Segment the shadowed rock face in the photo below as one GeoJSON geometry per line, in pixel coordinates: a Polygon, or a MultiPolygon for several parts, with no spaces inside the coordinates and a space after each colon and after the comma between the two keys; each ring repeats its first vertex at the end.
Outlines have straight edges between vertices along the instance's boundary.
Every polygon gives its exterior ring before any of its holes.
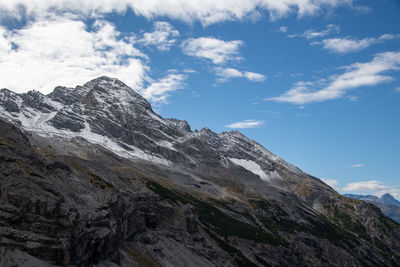
{"type": "Polygon", "coordinates": [[[0,121],[0,266],[40,265],[89,266],[284,266],[396,266],[400,260],[400,225],[384,216],[374,205],[341,196],[318,179],[303,172],[236,131],[217,134],[206,128],[199,131],[192,131],[186,121],[165,119],[154,113],[147,101],[120,81],[106,77],[101,77],[75,88],[58,87],[48,96],[35,92],[20,95],[4,89],[0,91],[0,121]]]}

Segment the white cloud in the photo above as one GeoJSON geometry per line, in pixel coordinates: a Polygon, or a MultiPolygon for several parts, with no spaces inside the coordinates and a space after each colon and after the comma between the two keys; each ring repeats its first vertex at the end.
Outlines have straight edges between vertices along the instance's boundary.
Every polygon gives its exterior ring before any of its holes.
{"type": "Polygon", "coordinates": [[[333,33],[337,33],[340,31],[340,27],[338,25],[332,24],[328,24],[330,25],[327,25],[325,30],[319,31],[320,32],[310,29],[305,31],[304,33],[300,34],[296,34],[288,35],[289,38],[300,37],[302,37],[308,39],[316,38],[320,38],[333,33]]]}
{"type": "Polygon", "coordinates": [[[191,1],[183,0],[171,0],[167,2],[160,0],[139,1],[135,0],[66,0],[5,0],[0,2],[0,16],[14,17],[18,19],[24,16],[21,7],[22,5],[27,17],[36,17],[49,12],[55,12],[60,13],[67,12],[85,16],[89,15],[94,16],[98,16],[106,13],[115,12],[122,13],[126,11],[128,7],[132,9],[135,14],[151,19],[157,17],[167,17],[188,22],[200,21],[204,26],[224,21],[242,20],[248,18],[258,18],[262,12],[268,12],[272,20],[288,16],[291,14],[296,14],[300,17],[317,14],[324,10],[330,10],[335,7],[344,6],[352,7],[353,0],[287,0],[283,1],[269,0],[220,0],[216,1],[204,0],[191,1]]]}
{"type": "Polygon", "coordinates": [[[218,39],[210,37],[201,37],[196,39],[192,38],[185,40],[182,44],[183,53],[190,56],[193,56],[210,60],[215,64],[222,64],[228,61],[236,61],[242,59],[239,55],[239,47],[244,43],[240,40],[229,41],[225,41],[218,39]]]}
{"type": "Polygon", "coordinates": [[[367,181],[355,182],[347,184],[345,187],[341,188],[341,190],[346,192],[359,191],[371,191],[384,190],[388,187],[381,182],[376,180],[369,180],[371,181],[367,181]]]}
{"type": "Polygon", "coordinates": [[[357,40],[344,38],[334,38],[330,39],[326,39],[321,42],[323,46],[323,48],[332,52],[341,53],[346,53],[361,50],[371,45],[375,42],[375,38],[365,38],[361,40],[357,40]]]}
{"type": "Polygon", "coordinates": [[[238,128],[236,129],[243,128],[253,128],[258,127],[262,125],[263,125],[263,121],[255,120],[245,120],[243,121],[236,122],[226,125],[225,126],[225,127],[230,128],[238,128]]]}
{"type": "Polygon", "coordinates": [[[150,101],[154,104],[167,104],[167,99],[170,95],[171,92],[181,89],[183,89],[185,79],[187,78],[186,75],[177,73],[173,72],[166,75],[166,76],[156,81],[152,81],[149,86],[139,91],[146,99],[150,101]]]}
{"type": "Polygon", "coordinates": [[[140,51],[134,47],[136,43],[134,36],[123,38],[111,23],[100,20],[95,21],[92,31],[88,31],[83,22],[57,17],[32,23],[19,30],[9,31],[4,28],[0,27],[0,77],[9,77],[5,79],[0,79],[0,88],[7,88],[19,92],[25,92],[34,88],[44,93],[50,93],[57,85],[72,86],[84,83],[91,79],[104,75],[119,78],[150,101],[156,104],[167,103],[167,99],[173,91],[183,88],[183,83],[187,75],[171,72],[164,77],[155,81],[148,76],[149,67],[147,65],[148,57],[140,51]],[[145,82],[150,82],[149,86],[143,88],[145,82]]]}
{"type": "Polygon", "coordinates": [[[233,78],[242,78],[244,77],[253,82],[261,82],[265,81],[266,77],[267,76],[258,73],[250,72],[242,72],[236,69],[232,68],[224,68],[216,67],[215,70],[216,74],[218,77],[217,81],[220,82],[225,82],[233,78]]]}
{"type": "Polygon", "coordinates": [[[366,166],[364,164],[360,163],[355,163],[357,164],[353,164],[352,167],[358,168],[366,166]]]}
{"type": "Polygon", "coordinates": [[[287,32],[288,28],[287,26],[280,26],[279,31],[285,33],[287,32]]]}
{"type": "Polygon", "coordinates": [[[219,77],[218,81],[220,82],[224,82],[229,80],[232,78],[239,78],[244,76],[243,73],[236,69],[232,68],[215,68],[216,74],[219,77]]]}
{"type": "Polygon", "coordinates": [[[322,181],[331,187],[334,188],[339,184],[337,180],[326,178],[321,178],[322,181]]]}
{"type": "Polygon", "coordinates": [[[385,34],[381,35],[379,38],[378,36],[378,40],[384,41],[387,40],[391,40],[400,38],[400,34],[385,34]]]}
{"type": "Polygon", "coordinates": [[[261,82],[265,81],[266,77],[267,76],[258,73],[250,72],[246,72],[245,71],[244,76],[251,81],[256,82],[261,82]]]}
{"type": "Polygon", "coordinates": [[[396,71],[400,70],[400,52],[386,52],[375,55],[372,61],[365,63],[357,63],[344,67],[345,71],[343,74],[330,77],[328,81],[322,79],[318,81],[312,82],[298,81],[292,89],[277,97],[268,98],[265,100],[269,100],[279,102],[286,102],[300,105],[312,102],[319,102],[339,98],[346,94],[347,91],[363,86],[372,86],[393,80],[393,77],[382,74],[389,71],[396,71]],[[318,90],[319,86],[323,88],[318,90]]]}
{"type": "Polygon", "coordinates": [[[398,199],[400,199],[400,189],[397,187],[389,187],[389,186],[383,190],[380,190],[373,193],[375,195],[379,197],[380,197],[385,194],[390,194],[394,197],[398,199]]]}
{"type": "Polygon", "coordinates": [[[147,56],[134,47],[135,43],[132,37],[123,38],[111,23],[101,20],[95,21],[92,31],[88,31],[84,22],[57,17],[53,17],[46,20],[31,23],[22,29],[10,31],[0,27],[0,78],[0,88],[7,88],[19,92],[35,89],[48,94],[56,85],[75,86],[98,76],[107,75],[120,78],[133,88],[140,87],[145,76],[148,68],[142,60],[147,60],[147,56]]]}
{"type": "Polygon", "coordinates": [[[374,44],[388,40],[400,38],[400,35],[388,34],[384,34],[377,38],[366,38],[358,40],[359,39],[343,38],[339,38],[325,39],[320,42],[316,42],[312,44],[322,44],[323,48],[331,52],[344,54],[345,53],[353,52],[361,50],[366,48],[374,44]]]}
{"type": "Polygon", "coordinates": [[[138,40],[140,42],[147,46],[154,46],[158,49],[162,51],[166,51],[170,49],[171,45],[172,47],[176,41],[175,37],[179,37],[179,31],[173,28],[171,24],[167,22],[164,22],[158,21],[154,23],[154,30],[155,31],[151,32],[144,33],[142,39],[138,40]]]}
{"type": "Polygon", "coordinates": [[[388,193],[397,198],[400,199],[400,191],[399,186],[387,185],[380,181],[374,180],[370,180],[368,181],[364,181],[349,183],[344,187],[339,189],[340,191],[349,193],[348,192],[360,194],[370,194],[375,195],[379,197],[384,194],[388,193]]]}
{"type": "Polygon", "coordinates": [[[398,93],[400,93],[400,87],[397,87],[397,89],[396,87],[394,91],[398,93]]]}

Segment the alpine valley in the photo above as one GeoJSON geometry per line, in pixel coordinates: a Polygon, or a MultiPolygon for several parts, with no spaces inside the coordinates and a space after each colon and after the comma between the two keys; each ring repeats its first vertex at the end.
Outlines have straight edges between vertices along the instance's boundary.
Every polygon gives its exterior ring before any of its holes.
{"type": "Polygon", "coordinates": [[[400,266],[400,224],[385,216],[377,206],[363,201],[342,196],[320,180],[295,167],[237,131],[216,133],[206,128],[193,132],[186,121],[161,118],[146,100],[119,80],[103,76],[75,88],[56,87],[52,93],[44,95],[34,90],[20,95],[4,88],[0,92],[0,266],[7,266],[400,266]]]}

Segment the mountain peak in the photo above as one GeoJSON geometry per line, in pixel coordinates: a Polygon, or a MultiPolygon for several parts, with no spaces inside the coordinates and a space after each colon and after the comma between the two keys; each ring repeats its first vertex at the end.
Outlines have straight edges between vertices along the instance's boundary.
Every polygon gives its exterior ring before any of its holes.
{"type": "Polygon", "coordinates": [[[114,88],[124,89],[128,88],[132,90],[132,89],[127,86],[126,84],[119,80],[120,79],[109,77],[104,75],[99,77],[98,77],[89,81],[84,84],[84,87],[91,88],[95,88],[96,86],[100,86],[108,88],[114,88]]]}
{"type": "Polygon", "coordinates": [[[237,138],[242,138],[249,139],[239,131],[237,130],[233,130],[228,132],[224,132],[221,134],[226,134],[230,136],[233,136],[237,138]]]}
{"type": "Polygon", "coordinates": [[[110,150],[153,161],[161,162],[168,165],[172,154],[172,162],[192,166],[197,164],[205,158],[213,157],[217,162],[224,162],[228,158],[232,158],[241,164],[242,160],[254,167],[250,172],[257,176],[265,171],[265,176],[278,177],[274,172],[277,164],[282,166],[290,172],[304,175],[301,171],[273,154],[256,142],[248,138],[237,130],[216,134],[208,128],[201,129],[198,133],[192,133],[188,122],[176,119],[164,119],[153,111],[149,102],[120,80],[106,76],[100,76],[80,86],[73,88],[57,86],[52,93],[45,95],[39,93],[19,94],[7,98],[8,102],[0,102],[0,115],[12,121],[16,120],[26,129],[35,131],[45,135],[49,133],[64,137],[81,137],[92,143],[100,144],[110,150]],[[181,151],[177,151],[176,147],[186,147],[181,151]],[[203,145],[209,146],[206,150],[203,145]]]}
{"type": "Polygon", "coordinates": [[[106,76],[108,75],[102,75],[98,77],[91,80],[92,81],[87,82],[87,83],[91,82],[102,81],[111,81],[118,80],[117,78],[106,76]]]}
{"type": "Polygon", "coordinates": [[[385,194],[384,194],[379,198],[382,199],[394,199],[394,198],[391,194],[387,193],[385,194]]]}
{"type": "Polygon", "coordinates": [[[95,92],[97,96],[97,100],[101,102],[105,101],[111,103],[119,103],[125,105],[125,106],[134,105],[141,108],[145,110],[151,110],[151,106],[149,102],[143,97],[131,88],[117,78],[113,78],[106,76],[101,76],[85,83],[83,87],[89,89],[86,95],[90,95],[93,97],[95,92]]]}
{"type": "Polygon", "coordinates": [[[391,194],[387,193],[383,195],[382,195],[379,200],[380,202],[384,202],[384,203],[393,205],[398,206],[400,206],[400,201],[399,201],[392,196],[391,194]]]}

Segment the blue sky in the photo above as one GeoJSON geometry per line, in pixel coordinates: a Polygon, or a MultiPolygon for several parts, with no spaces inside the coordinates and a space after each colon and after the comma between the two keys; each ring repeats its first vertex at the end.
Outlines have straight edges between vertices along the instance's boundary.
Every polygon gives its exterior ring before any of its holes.
{"type": "Polygon", "coordinates": [[[162,0],[144,1],[123,0],[79,1],[0,0],[0,86],[21,92],[35,89],[47,94],[57,85],[75,86],[103,74],[119,78],[147,98],[162,116],[186,119],[193,129],[209,128],[216,132],[238,129],[271,151],[316,177],[322,178],[342,193],[382,194],[388,191],[400,199],[400,118],[400,1],[315,0],[301,1],[246,0],[196,1],[170,0],[167,5],[162,0]]]}

